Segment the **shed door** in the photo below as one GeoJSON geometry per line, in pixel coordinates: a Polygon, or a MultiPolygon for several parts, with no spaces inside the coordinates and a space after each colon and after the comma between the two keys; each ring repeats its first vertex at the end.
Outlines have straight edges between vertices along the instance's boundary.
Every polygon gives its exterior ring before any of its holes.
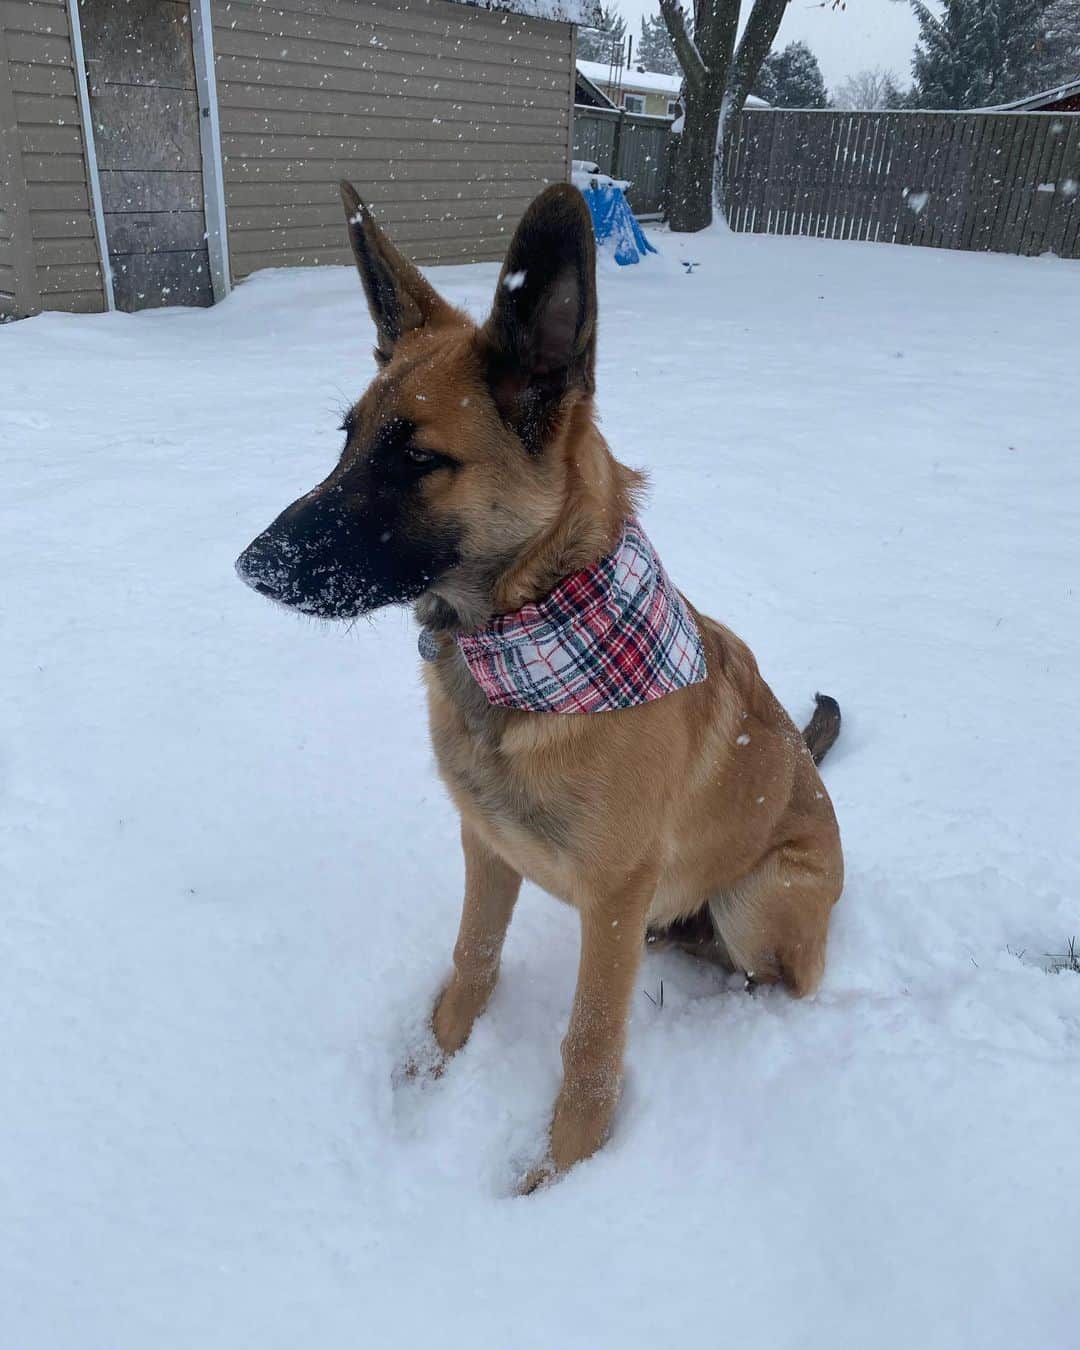
{"type": "Polygon", "coordinates": [[[181,0],[80,0],[80,11],[106,229],[117,308],[128,311],[165,305],[208,305],[213,302],[205,232],[198,110],[189,3],[181,0]]]}

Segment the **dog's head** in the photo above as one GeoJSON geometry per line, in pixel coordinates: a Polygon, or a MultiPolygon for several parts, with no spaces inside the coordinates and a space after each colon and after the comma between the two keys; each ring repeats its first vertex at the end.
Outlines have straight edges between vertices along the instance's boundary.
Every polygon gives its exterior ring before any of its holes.
{"type": "Polygon", "coordinates": [[[564,499],[565,456],[549,453],[572,419],[591,416],[596,336],[595,253],[590,219],[581,195],[568,184],[550,187],[534,200],[517,228],[501,272],[491,313],[480,328],[442,298],[388,240],[350,185],[341,185],[351,242],[377,334],[375,356],[380,372],[344,419],[345,445],[330,476],[290,506],[246,548],[236,564],[240,577],[259,592],[304,612],[326,618],[351,618],[385,605],[425,600],[433,619],[441,608],[459,619],[555,518],[564,499]]]}

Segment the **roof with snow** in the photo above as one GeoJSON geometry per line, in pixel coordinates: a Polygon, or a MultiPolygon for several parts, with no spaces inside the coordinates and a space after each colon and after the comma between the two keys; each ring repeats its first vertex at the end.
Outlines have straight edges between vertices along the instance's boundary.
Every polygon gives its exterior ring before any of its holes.
{"type": "Polygon", "coordinates": [[[601,9],[600,0],[456,0],[456,2],[494,11],[503,10],[530,17],[558,22],[590,25],[599,22],[601,9]]]}
{"type": "Polygon", "coordinates": [[[998,105],[982,111],[1012,111],[1035,110],[1046,104],[1051,103],[1080,94],[1080,78],[1006,104],[998,105]]]}
{"type": "MultiPolygon", "coordinates": [[[[682,76],[642,70],[634,67],[613,68],[607,63],[579,59],[576,63],[578,72],[591,83],[603,91],[615,84],[623,91],[649,93],[661,93],[673,98],[680,94],[683,82],[682,76]]],[[[747,108],[767,108],[771,106],[764,100],[750,94],[744,103],[747,108]]]]}
{"type": "Polygon", "coordinates": [[[613,69],[608,63],[583,60],[578,60],[577,67],[587,78],[602,88],[617,81],[623,89],[677,95],[682,87],[682,76],[637,70],[633,67],[613,69]]]}
{"type": "Polygon", "coordinates": [[[581,63],[577,63],[575,74],[575,103],[594,106],[615,110],[616,106],[609,96],[592,80],[581,70],[581,63]]]}

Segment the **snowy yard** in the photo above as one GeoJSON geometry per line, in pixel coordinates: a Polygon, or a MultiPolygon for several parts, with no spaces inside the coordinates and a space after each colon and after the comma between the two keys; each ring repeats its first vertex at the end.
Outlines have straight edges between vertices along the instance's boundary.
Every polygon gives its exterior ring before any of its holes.
{"type": "MultiPolygon", "coordinates": [[[[455,817],[431,765],[412,620],[394,611],[347,631],[288,616],[239,585],[232,559],[278,510],[322,476],[338,451],[337,414],[371,376],[372,332],[355,273],[338,269],[258,274],[216,310],[39,318],[0,329],[3,627],[0,673],[0,999],[4,1067],[0,1092],[0,1340],[11,1350],[333,1350],[337,1347],[759,1347],[763,1350],[1071,1350],[1076,1346],[1080,1220],[1080,976],[1043,970],[1080,928],[1080,429],[1080,268],[1075,263],[716,233],[682,240],[660,233],[661,258],[601,277],[600,412],[616,454],[653,474],[645,523],[669,569],[692,600],[746,637],[782,701],[801,718],[818,688],[840,698],[845,730],[824,771],[843,830],[849,872],[821,993],[801,1005],[774,991],[751,998],[673,952],[647,958],[633,1015],[627,1086],[610,1146],[548,1191],[520,1200],[513,1187],[542,1146],[577,963],[576,916],[532,889],[518,907],[494,1004],[441,1082],[394,1087],[394,1071],[415,1043],[450,960],[462,880],[455,817]]],[[[498,269],[474,265],[431,274],[451,299],[484,311],[498,269]]]]}

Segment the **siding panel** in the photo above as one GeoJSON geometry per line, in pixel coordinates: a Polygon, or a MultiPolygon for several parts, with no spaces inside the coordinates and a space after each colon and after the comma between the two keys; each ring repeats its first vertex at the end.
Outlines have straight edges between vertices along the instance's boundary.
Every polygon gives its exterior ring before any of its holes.
{"type": "Polygon", "coordinates": [[[0,0],[0,27],[5,27],[9,33],[24,33],[59,34],[67,41],[68,24],[64,0],[0,0]]]}
{"type": "MultiPolygon", "coordinates": [[[[86,159],[68,15],[64,0],[0,0],[0,86],[7,82],[9,108],[0,107],[0,128],[9,127],[16,169],[9,169],[9,188],[19,202],[20,221],[15,245],[23,249],[22,280],[14,309],[23,316],[44,309],[66,309],[73,312],[97,312],[106,307],[86,172],[86,159]]],[[[0,295],[0,309],[11,304],[0,295]]]]}
{"type": "MultiPolygon", "coordinates": [[[[287,106],[299,111],[384,113],[387,98],[397,98],[402,92],[401,76],[371,76],[364,73],[311,90],[294,69],[263,72],[267,77],[256,84],[238,80],[222,80],[219,61],[219,97],[226,98],[230,108],[258,111],[277,110],[287,106]]],[[[497,73],[492,74],[489,84],[479,87],[473,80],[451,80],[441,73],[440,79],[432,84],[426,81],[409,90],[409,103],[430,119],[445,119],[459,113],[489,116],[492,104],[491,88],[499,84],[497,73]]],[[[565,88],[548,84],[529,88],[526,102],[513,109],[515,116],[530,115],[536,121],[549,109],[565,110],[565,88]]],[[[511,73],[505,82],[507,92],[520,86],[511,73]]]]}
{"type": "MultiPolygon", "coordinates": [[[[527,182],[510,180],[505,183],[483,185],[478,189],[471,185],[458,188],[453,206],[446,208],[446,219],[484,218],[490,215],[491,203],[517,199],[532,186],[527,182]]],[[[409,197],[392,185],[386,185],[382,196],[370,195],[371,204],[383,213],[391,208],[400,219],[425,218],[429,212],[428,204],[409,197]]],[[[286,229],[324,224],[324,209],[316,205],[281,204],[277,207],[276,228],[286,229]]],[[[248,230],[265,228],[265,216],[261,207],[248,208],[239,205],[230,215],[230,228],[238,233],[248,230]]]]}
{"type": "Polygon", "coordinates": [[[20,127],[20,141],[24,153],[43,155],[67,154],[82,155],[82,136],[78,125],[47,125],[35,123],[27,123],[20,127]]]}
{"type": "Polygon", "coordinates": [[[81,183],[32,183],[27,185],[27,199],[31,212],[67,211],[84,214],[91,229],[92,223],[88,186],[85,181],[81,183]]]}
{"type": "Polygon", "coordinates": [[[93,239],[96,249],[96,239],[88,212],[84,209],[67,211],[59,210],[41,210],[36,213],[34,222],[36,239],[39,245],[44,242],[65,239],[93,239]]]}
{"type": "Polygon", "coordinates": [[[524,207],[546,183],[567,179],[572,76],[572,27],[430,0],[279,0],[259,5],[235,0],[215,6],[215,48],[232,265],[238,279],[261,267],[350,262],[336,183],[350,176],[399,243],[420,263],[500,258],[524,207]]]}
{"type": "Polygon", "coordinates": [[[102,309],[104,300],[87,188],[86,168],[67,10],[63,0],[0,0],[0,315],[28,315],[42,309],[102,309]]]}
{"type": "Polygon", "coordinates": [[[81,119],[78,101],[74,95],[68,96],[20,92],[15,95],[16,119],[20,128],[30,125],[55,126],[67,125],[81,128],[81,119]]]}
{"type": "Polygon", "coordinates": [[[319,65],[319,83],[330,82],[338,75],[387,73],[427,79],[440,78],[446,69],[456,78],[482,77],[489,66],[509,67],[518,71],[527,83],[560,75],[562,67],[557,49],[532,50],[491,42],[451,41],[439,36],[420,36],[400,31],[374,47],[362,41],[351,46],[306,36],[284,40],[275,33],[260,34],[230,28],[222,37],[219,50],[223,56],[233,58],[240,69],[254,59],[292,66],[319,65]]]}
{"type": "Polygon", "coordinates": [[[75,79],[73,67],[70,61],[70,50],[69,46],[69,61],[64,65],[38,64],[10,61],[10,76],[13,89],[18,93],[32,93],[75,97],[75,79]]]}
{"type": "Polygon", "coordinates": [[[27,214],[21,168],[21,151],[14,123],[14,98],[10,81],[6,35],[0,19],[0,323],[15,316],[20,308],[21,290],[16,271],[18,241],[16,237],[21,225],[25,228],[27,214]]]}
{"type": "Polygon", "coordinates": [[[369,54],[396,46],[403,33],[412,35],[433,34],[454,46],[469,47],[475,42],[504,42],[514,50],[547,50],[562,43],[558,30],[528,18],[507,12],[482,11],[488,23],[483,29],[474,27],[475,8],[436,3],[425,6],[386,3],[382,0],[310,0],[225,0],[222,29],[267,33],[276,38],[289,36],[308,37],[312,33],[311,15],[318,14],[320,34],[352,53],[366,58],[369,54]]]}
{"type": "Polygon", "coordinates": [[[53,65],[70,67],[70,46],[67,36],[53,33],[43,33],[8,31],[8,58],[10,62],[34,63],[40,65],[53,65]]]}
{"type": "Polygon", "coordinates": [[[102,276],[87,182],[87,168],[67,9],[61,0],[34,0],[14,5],[8,0],[0,11],[0,19],[11,31],[9,38],[15,57],[10,63],[20,135],[23,174],[30,215],[36,283],[42,308],[94,313],[105,308],[102,276]]]}
{"type": "MultiPolygon", "coordinates": [[[[67,261],[39,262],[37,267],[38,283],[43,298],[89,293],[100,286],[100,272],[96,257],[90,262],[67,261]]],[[[60,309],[68,306],[59,303],[42,305],[48,309],[60,309]]]]}
{"type": "Polygon", "coordinates": [[[27,183],[86,183],[85,161],[81,152],[41,155],[23,154],[23,165],[27,183]]]}
{"type": "MultiPolygon", "coordinates": [[[[371,137],[352,142],[335,141],[324,147],[316,146],[312,138],[300,138],[304,145],[294,153],[303,157],[280,155],[233,157],[225,163],[226,182],[316,182],[328,187],[337,203],[336,182],[349,172],[360,172],[363,182],[355,186],[371,191],[380,184],[407,180],[404,171],[409,165],[427,163],[453,165],[452,175],[474,181],[486,176],[526,177],[536,185],[536,172],[547,171],[538,187],[553,180],[551,174],[556,165],[565,173],[566,149],[558,145],[533,147],[529,162],[511,160],[510,147],[501,143],[429,142],[416,150],[416,160],[407,157],[402,142],[377,140],[371,137]],[[307,146],[312,146],[312,153],[303,153],[307,146]]],[[[320,199],[313,189],[312,203],[320,199]]]]}
{"type": "MultiPolygon", "coordinates": [[[[357,182],[363,182],[372,203],[397,197],[398,188],[404,188],[408,200],[416,200],[420,192],[427,191],[437,184],[453,184],[452,199],[460,192],[481,192],[510,181],[518,183],[520,191],[531,191],[535,180],[524,175],[530,171],[508,162],[502,154],[486,163],[472,156],[467,163],[458,156],[449,154],[440,159],[425,158],[394,162],[392,179],[385,174],[386,156],[352,158],[342,164],[343,175],[354,174],[357,182]]],[[[326,166],[319,163],[285,166],[288,172],[274,172],[276,166],[254,161],[243,173],[239,172],[231,193],[238,206],[314,204],[312,182],[325,183],[326,166]]],[[[552,166],[562,163],[553,151],[552,166]]]]}
{"type": "Polygon", "coordinates": [[[482,122],[445,123],[439,125],[403,115],[395,120],[378,117],[343,118],[340,114],[287,113],[275,115],[273,132],[255,131],[239,134],[222,131],[223,155],[254,159],[293,159],[304,155],[309,147],[320,158],[334,157],[359,142],[380,144],[389,153],[421,153],[442,145],[467,149],[471,140],[483,138],[489,146],[512,146],[520,150],[526,146],[551,147],[563,158],[566,150],[557,137],[565,138],[566,116],[557,114],[547,126],[489,125],[482,122]],[[353,134],[343,134],[347,126],[353,134]]]}

